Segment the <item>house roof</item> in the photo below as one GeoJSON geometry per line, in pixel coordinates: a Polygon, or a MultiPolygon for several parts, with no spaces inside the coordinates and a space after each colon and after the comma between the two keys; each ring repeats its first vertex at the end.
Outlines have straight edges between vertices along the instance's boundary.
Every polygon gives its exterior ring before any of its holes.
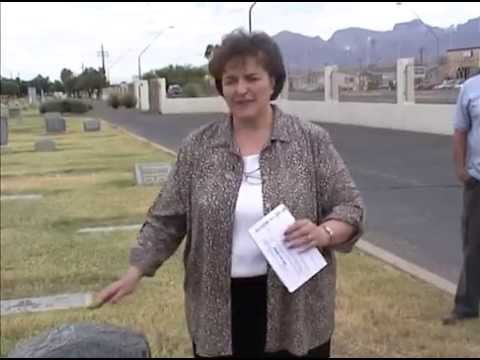
{"type": "Polygon", "coordinates": [[[469,50],[480,49],[480,46],[473,46],[475,47],[471,47],[457,48],[447,49],[447,53],[448,52],[462,51],[469,50]]]}

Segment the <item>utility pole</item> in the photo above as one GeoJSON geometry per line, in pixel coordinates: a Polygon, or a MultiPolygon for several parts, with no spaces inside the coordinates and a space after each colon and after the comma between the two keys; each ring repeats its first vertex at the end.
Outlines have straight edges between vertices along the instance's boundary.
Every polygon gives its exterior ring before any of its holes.
{"type": "Polygon", "coordinates": [[[99,56],[101,56],[102,60],[102,72],[104,81],[106,84],[106,78],[105,61],[105,57],[107,57],[109,56],[108,52],[104,51],[104,47],[102,43],[101,45],[101,51],[96,54],[99,56]]]}

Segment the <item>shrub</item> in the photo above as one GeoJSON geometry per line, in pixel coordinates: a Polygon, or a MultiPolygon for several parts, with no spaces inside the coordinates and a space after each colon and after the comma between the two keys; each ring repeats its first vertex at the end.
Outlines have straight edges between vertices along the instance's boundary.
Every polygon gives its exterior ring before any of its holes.
{"type": "Polygon", "coordinates": [[[135,107],[137,103],[137,99],[136,98],[133,94],[127,93],[120,98],[120,105],[122,105],[126,107],[127,108],[133,108],[135,107]]]}
{"type": "Polygon", "coordinates": [[[45,102],[41,104],[39,109],[40,113],[51,112],[70,113],[74,113],[81,114],[89,111],[92,107],[91,105],[79,100],[73,99],[65,99],[63,100],[54,100],[45,102]]]}
{"type": "Polygon", "coordinates": [[[183,91],[185,96],[188,97],[201,97],[206,96],[206,92],[205,87],[203,84],[197,83],[187,83],[184,87],[183,91]]]}
{"type": "Polygon", "coordinates": [[[111,94],[108,99],[108,103],[111,107],[115,109],[119,107],[120,105],[120,99],[118,95],[116,94],[111,94]]]}

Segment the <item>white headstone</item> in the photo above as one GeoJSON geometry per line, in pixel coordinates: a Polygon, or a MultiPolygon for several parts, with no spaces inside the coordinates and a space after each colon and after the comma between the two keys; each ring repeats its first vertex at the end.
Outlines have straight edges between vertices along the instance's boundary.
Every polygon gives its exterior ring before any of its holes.
{"type": "Polygon", "coordinates": [[[138,164],[135,164],[135,176],[137,185],[151,185],[162,184],[166,179],[171,168],[171,165],[168,163],[142,163],[138,164]]]}
{"type": "Polygon", "coordinates": [[[36,88],[34,87],[28,87],[28,101],[30,105],[35,104],[37,101],[37,95],[36,88]]]}

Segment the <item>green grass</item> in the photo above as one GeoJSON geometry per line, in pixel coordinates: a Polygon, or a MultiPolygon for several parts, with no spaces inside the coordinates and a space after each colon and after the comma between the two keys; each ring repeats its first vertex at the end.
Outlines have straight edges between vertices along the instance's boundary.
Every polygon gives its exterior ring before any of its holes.
{"type": "Polygon", "coordinates": [[[123,270],[127,263],[127,249],[135,239],[135,232],[117,232],[106,234],[77,234],[77,230],[84,227],[133,224],[141,223],[147,210],[159,190],[156,186],[144,187],[136,186],[133,173],[134,163],[140,161],[172,161],[172,156],[158,151],[147,144],[139,143],[123,133],[116,131],[105,122],[101,133],[83,133],[81,118],[67,118],[67,134],[51,136],[57,143],[58,151],[40,153],[32,151],[34,142],[44,134],[44,123],[40,116],[31,112],[26,114],[21,122],[10,122],[10,153],[2,154],[1,181],[2,194],[13,194],[30,193],[43,194],[43,199],[34,201],[1,201],[1,265],[2,277],[1,298],[5,299],[61,293],[76,290],[92,290],[109,282],[123,270]]]}
{"type": "Polygon", "coordinates": [[[453,326],[443,326],[440,319],[449,312],[453,304],[453,297],[434,287],[424,283],[376,259],[355,250],[352,254],[339,256],[338,267],[339,273],[337,287],[337,298],[335,348],[336,355],[346,357],[478,357],[480,353],[480,320],[470,321],[453,326]]]}
{"type": "MultiPolygon", "coordinates": [[[[40,193],[45,198],[35,201],[10,201],[1,203],[1,298],[5,299],[79,292],[95,292],[119,277],[127,267],[128,250],[137,235],[135,231],[88,234],[76,234],[81,227],[140,223],[159,190],[155,187],[138,187],[134,185],[133,166],[135,161],[171,161],[172,157],[103,123],[102,133],[82,133],[80,118],[68,118],[67,134],[54,136],[59,149],[52,153],[37,153],[32,151],[34,141],[43,135],[44,124],[40,117],[30,111],[20,125],[15,121],[11,123],[10,143],[11,152],[1,155],[1,194],[40,193]]],[[[336,327],[333,352],[336,356],[377,357],[428,357],[473,357],[480,355],[480,322],[474,321],[452,327],[441,326],[440,319],[451,309],[452,297],[389,266],[358,251],[339,257],[338,268],[336,327]]],[[[94,310],[82,309],[2,316],[1,323],[0,356],[6,356],[17,342],[66,323],[83,321],[104,322],[141,330],[146,334],[155,357],[191,356],[191,345],[186,329],[183,304],[183,273],[180,250],[159,271],[155,278],[143,280],[135,294],[116,306],[107,306],[94,310]]]]}

